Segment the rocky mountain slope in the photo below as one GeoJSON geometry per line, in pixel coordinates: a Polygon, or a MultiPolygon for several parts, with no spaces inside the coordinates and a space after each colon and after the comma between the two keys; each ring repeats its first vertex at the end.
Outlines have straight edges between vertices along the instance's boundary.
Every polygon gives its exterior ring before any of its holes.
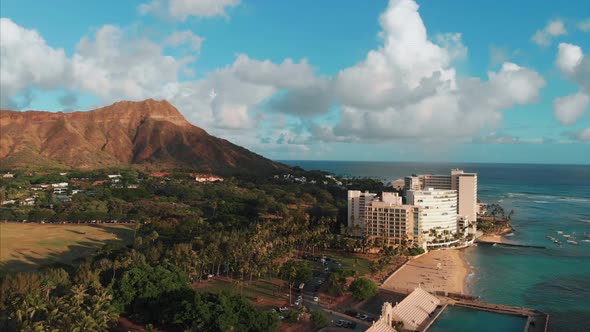
{"type": "Polygon", "coordinates": [[[285,165],[274,162],[226,140],[209,135],[206,131],[189,123],[175,107],[168,102],[150,99],[139,102],[122,101],[96,110],[70,113],[33,111],[24,112],[5,110],[0,110],[0,167],[5,168],[32,166],[62,166],[80,169],[93,169],[109,167],[122,167],[133,165],[162,168],[191,168],[209,172],[226,173],[269,173],[287,169],[285,165]]]}

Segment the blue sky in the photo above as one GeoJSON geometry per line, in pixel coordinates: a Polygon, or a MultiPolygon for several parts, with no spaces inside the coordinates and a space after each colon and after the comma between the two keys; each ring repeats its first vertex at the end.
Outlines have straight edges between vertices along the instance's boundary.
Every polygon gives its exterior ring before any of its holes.
{"type": "Polygon", "coordinates": [[[60,111],[87,110],[119,100],[168,99],[194,124],[273,159],[379,160],[553,163],[590,163],[590,4],[586,1],[568,1],[567,6],[551,1],[492,1],[357,1],[161,0],[125,1],[1,1],[2,27],[1,103],[3,108],[60,111]],[[211,99],[211,89],[218,95],[211,99]]]}

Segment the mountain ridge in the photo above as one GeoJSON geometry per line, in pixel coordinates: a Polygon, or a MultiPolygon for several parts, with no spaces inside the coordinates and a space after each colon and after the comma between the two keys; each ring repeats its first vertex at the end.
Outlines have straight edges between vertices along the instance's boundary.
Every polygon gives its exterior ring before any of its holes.
{"type": "Polygon", "coordinates": [[[110,167],[139,166],[166,168],[189,168],[218,173],[266,173],[288,169],[288,166],[274,162],[226,140],[211,135],[201,128],[190,124],[178,110],[166,100],[148,99],[140,102],[122,101],[93,110],[67,113],[60,112],[0,110],[0,168],[11,168],[33,166],[45,167],[56,166],[80,169],[94,169],[110,167]]]}

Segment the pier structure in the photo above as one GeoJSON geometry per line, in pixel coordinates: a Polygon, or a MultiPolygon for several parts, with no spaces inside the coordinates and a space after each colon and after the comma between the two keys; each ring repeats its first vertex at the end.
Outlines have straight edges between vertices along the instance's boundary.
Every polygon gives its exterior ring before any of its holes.
{"type": "Polygon", "coordinates": [[[507,315],[511,315],[524,317],[528,318],[523,329],[524,332],[532,331],[537,332],[547,332],[548,328],[549,315],[546,313],[539,310],[528,308],[489,303],[473,300],[448,298],[448,305],[483,311],[507,315]]]}
{"type": "MultiPolygon", "coordinates": [[[[476,297],[464,294],[458,294],[439,291],[432,293],[442,301],[433,313],[417,327],[416,331],[426,332],[437,319],[444,310],[450,306],[461,307],[469,309],[483,311],[500,314],[518,316],[526,318],[526,322],[523,327],[523,332],[548,332],[549,314],[536,309],[498,304],[483,302],[476,297]]],[[[381,288],[380,292],[387,294],[408,294],[412,291],[408,289],[387,289],[381,288]]]]}

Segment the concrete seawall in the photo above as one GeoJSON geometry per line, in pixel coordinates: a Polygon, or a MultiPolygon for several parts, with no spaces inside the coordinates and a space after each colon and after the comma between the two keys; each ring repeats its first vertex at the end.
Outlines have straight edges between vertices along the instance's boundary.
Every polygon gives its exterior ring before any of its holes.
{"type": "Polygon", "coordinates": [[[477,240],[474,242],[480,245],[490,245],[488,246],[496,245],[512,247],[532,248],[541,249],[546,249],[546,247],[544,246],[528,245],[522,244],[518,244],[502,242],[486,241],[477,240]]]}
{"type": "Polygon", "coordinates": [[[494,304],[476,301],[462,300],[450,300],[449,305],[483,311],[507,315],[521,316],[527,318],[527,320],[523,331],[547,332],[549,318],[548,314],[539,310],[521,307],[517,307],[499,304],[494,304]]]}

